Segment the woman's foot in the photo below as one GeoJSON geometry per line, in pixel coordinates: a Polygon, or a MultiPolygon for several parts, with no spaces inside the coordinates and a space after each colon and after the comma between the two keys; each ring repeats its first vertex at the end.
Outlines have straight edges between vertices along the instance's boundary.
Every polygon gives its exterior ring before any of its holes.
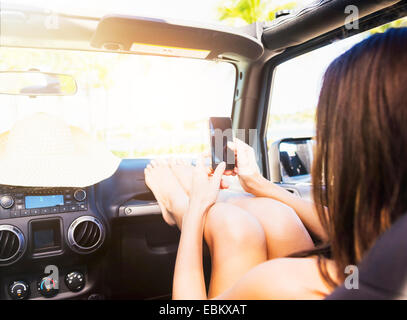
{"type": "Polygon", "coordinates": [[[167,224],[174,225],[181,221],[188,208],[188,197],[183,188],[178,181],[178,180],[169,166],[166,160],[158,159],[160,160],[152,160],[145,170],[145,180],[148,187],[150,188],[154,195],[162,212],[163,217],[167,224]]]}
{"type": "Polygon", "coordinates": [[[191,187],[192,183],[193,171],[193,167],[190,161],[188,161],[185,159],[171,159],[170,164],[169,162],[170,167],[172,170],[178,181],[187,195],[189,196],[190,194],[191,187]]]}

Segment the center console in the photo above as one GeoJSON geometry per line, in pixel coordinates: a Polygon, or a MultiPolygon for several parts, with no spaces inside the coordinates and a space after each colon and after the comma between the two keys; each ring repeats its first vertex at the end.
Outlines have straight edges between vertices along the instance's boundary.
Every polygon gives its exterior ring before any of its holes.
{"type": "Polygon", "coordinates": [[[3,276],[0,280],[0,299],[75,298],[86,293],[90,295],[94,294],[97,271],[95,264],[95,257],[102,251],[107,232],[106,225],[94,204],[92,188],[35,188],[4,186],[0,186],[0,272],[3,276]],[[96,269],[93,273],[92,268],[96,269]]]}

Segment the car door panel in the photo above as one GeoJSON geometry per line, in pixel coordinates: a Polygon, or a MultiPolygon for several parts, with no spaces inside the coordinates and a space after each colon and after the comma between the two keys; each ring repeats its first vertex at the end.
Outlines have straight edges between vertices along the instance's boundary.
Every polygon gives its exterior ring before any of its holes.
{"type": "MultiPolygon", "coordinates": [[[[122,161],[118,169],[114,175],[98,184],[95,188],[97,196],[99,209],[103,212],[112,225],[112,230],[110,246],[107,258],[110,264],[108,277],[107,281],[111,291],[111,297],[115,299],[148,299],[171,298],[173,274],[180,233],[177,227],[167,225],[162,217],[160,208],[144,181],[144,169],[150,160],[146,159],[127,159],[122,161]]],[[[204,262],[206,279],[209,280],[210,262],[208,247],[204,247],[204,262]]]]}

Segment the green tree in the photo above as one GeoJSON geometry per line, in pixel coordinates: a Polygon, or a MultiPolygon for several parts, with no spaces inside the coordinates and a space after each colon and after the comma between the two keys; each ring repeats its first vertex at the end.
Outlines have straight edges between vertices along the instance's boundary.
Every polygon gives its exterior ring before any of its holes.
{"type": "Polygon", "coordinates": [[[250,24],[259,21],[272,21],[275,17],[275,12],[286,9],[290,10],[297,6],[298,1],[288,1],[282,5],[280,0],[278,5],[277,2],[273,0],[222,0],[218,6],[217,10],[219,15],[219,20],[223,21],[226,20],[230,21],[243,20],[246,24],[250,24]]]}
{"type": "Polygon", "coordinates": [[[399,19],[383,25],[375,28],[371,30],[370,31],[371,34],[378,33],[382,33],[386,31],[387,29],[392,28],[396,28],[407,27],[407,18],[405,17],[400,19],[399,19]]]}

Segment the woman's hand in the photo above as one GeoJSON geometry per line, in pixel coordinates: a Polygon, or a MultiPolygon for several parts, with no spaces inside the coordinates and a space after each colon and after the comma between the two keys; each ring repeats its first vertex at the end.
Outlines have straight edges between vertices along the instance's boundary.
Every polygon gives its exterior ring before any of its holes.
{"type": "Polygon", "coordinates": [[[263,196],[261,190],[263,188],[264,184],[268,182],[261,174],[258,165],[257,165],[255,153],[253,148],[239,139],[235,138],[233,142],[228,142],[228,147],[235,152],[236,164],[235,168],[234,173],[238,174],[239,179],[242,186],[245,191],[253,194],[257,196],[263,196]]]}
{"type": "Polygon", "coordinates": [[[197,206],[201,209],[202,213],[207,213],[206,212],[215,202],[217,198],[221,184],[221,180],[226,166],[224,162],[220,163],[212,175],[208,177],[208,169],[204,165],[203,159],[199,158],[193,171],[192,186],[190,196],[190,207],[194,207],[197,206]]]}

